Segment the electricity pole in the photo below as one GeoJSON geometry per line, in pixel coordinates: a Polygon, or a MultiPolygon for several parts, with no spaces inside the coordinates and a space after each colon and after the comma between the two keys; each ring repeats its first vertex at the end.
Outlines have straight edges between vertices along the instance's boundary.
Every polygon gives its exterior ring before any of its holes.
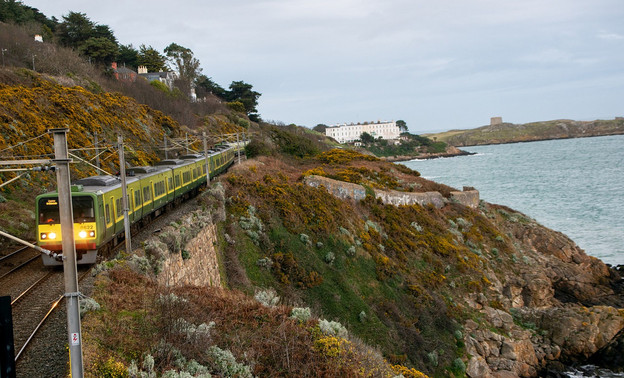
{"type": "Polygon", "coordinates": [[[81,342],[81,329],[79,309],[79,298],[75,244],[74,240],[73,221],[69,164],[67,145],[67,136],[68,128],[58,128],[48,130],[53,133],[54,144],[56,171],[58,186],[58,198],[61,227],[65,289],[65,294],[67,305],[67,318],[71,373],[71,377],[83,377],[83,360],[81,342]]]}
{"type": "Polygon", "coordinates": [[[238,159],[238,163],[240,166],[241,161],[240,152],[240,148],[239,135],[240,134],[236,133],[237,143],[236,141],[238,159]]]}
{"type": "Polygon", "coordinates": [[[204,154],[205,158],[206,170],[207,186],[210,186],[210,162],[207,147],[206,133],[204,132],[202,133],[203,137],[203,142],[204,154]]]}
{"type": "Polygon", "coordinates": [[[126,177],[126,173],[124,153],[123,137],[120,134],[118,137],[118,146],[120,166],[120,172],[122,191],[122,202],[124,217],[125,241],[126,253],[130,254],[132,252],[131,243],[131,236],[129,214],[129,208],[127,192],[126,177]]]}

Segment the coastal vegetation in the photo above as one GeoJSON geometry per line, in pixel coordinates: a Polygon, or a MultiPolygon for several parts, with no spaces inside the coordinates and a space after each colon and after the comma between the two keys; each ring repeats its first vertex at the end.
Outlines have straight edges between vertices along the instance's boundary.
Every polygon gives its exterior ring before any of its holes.
{"type": "Polygon", "coordinates": [[[375,139],[365,132],[361,138],[364,148],[379,157],[392,157],[396,156],[413,157],[417,157],[421,155],[434,154],[441,154],[446,152],[447,144],[440,141],[435,141],[425,136],[411,134],[407,132],[401,133],[401,139],[395,143],[382,139],[375,139]]]}

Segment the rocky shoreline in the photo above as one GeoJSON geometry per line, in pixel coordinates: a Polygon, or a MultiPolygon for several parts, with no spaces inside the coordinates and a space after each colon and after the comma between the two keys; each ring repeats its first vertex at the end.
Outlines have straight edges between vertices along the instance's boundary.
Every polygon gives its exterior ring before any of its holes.
{"type": "Polygon", "coordinates": [[[459,149],[453,146],[448,146],[444,152],[440,153],[425,153],[417,155],[402,155],[386,157],[380,157],[380,159],[391,162],[397,162],[415,160],[426,160],[431,159],[452,157],[474,155],[475,153],[470,152],[459,149]]]}

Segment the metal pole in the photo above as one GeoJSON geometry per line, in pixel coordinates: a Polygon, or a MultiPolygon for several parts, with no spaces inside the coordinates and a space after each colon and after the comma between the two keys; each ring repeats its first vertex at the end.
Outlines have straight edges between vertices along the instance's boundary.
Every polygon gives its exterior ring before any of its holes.
{"type": "Polygon", "coordinates": [[[67,302],[67,316],[71,377],[83,377],[83,359],[81,342],[81,328],[79,310],[79,298],[76,257],[73,226],[73,217],[69,165],[70,160],[68,156],[66,135],[69,129],[65,128],[50,129],[54,137],[54,143],[56,171],[58,188],[58,197],[61,228],[66,304],[67,302]]]}
{"type": "Polygon", "coordinates": [[[186,153],[188,154],[190,153],[189,150],[188,133],[185,134],[186,140],[186,153]]]}
{"type": "Polygon", "coordinates": [[[126,253],[130,254],[132,252],[131,243],[131,236],[129,214],[128,198],[127,193],[126,174],[124,152],[123,137],[119,135],[118,138],[119,160],[120,162],[120,172],[122,191],[122,203],[124,215],[125,243],[126,249],[126,253]]]}
{"type": "Polygon", "coordinates": [[[210,159],[208,154],[207,145],[206,133],[204,132],[202,133],[203,137],[203,142],[204,154],[205,158],[206,172],[207,186],[210,186],[210,159]]]}
{"type": "Polygon", "coordinates": [[[168,158],[167,140],[167,139],[166,135],[164,135],[164,144],[165,156],[165,160],[169,159],[168,158]]]}
{"type": "Polygon", "coordinates": [[[33,71],[37,71],[35,69],[35,56],[37,56],[33,54],[32,56],[33,70],[33,71]]]}
{"type": "Polygon", "coordinates": [[[96,132],[94,136],[95,138],[95,149],[96,157],[95,155],[96,161],[96,165],[98,169],[101,168],[100,163],[99,154],[99,150],[98,146],[99,142],[98,137],[98,133],[96,132]]]}
{"type": "Polygon", "coordinates": [[[236,132],[237,141],[236,146],[237,144],[238,163],[239,165],[241,162],[240,151],[239,134],[237,133],[236,132]]]}

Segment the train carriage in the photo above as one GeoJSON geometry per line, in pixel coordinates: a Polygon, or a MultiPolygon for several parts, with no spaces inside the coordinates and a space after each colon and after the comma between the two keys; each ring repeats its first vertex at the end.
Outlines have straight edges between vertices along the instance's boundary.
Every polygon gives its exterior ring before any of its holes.
{"type": "MultiPolygon", "coordinates": [[[[72,201],[75,245],[78,264],[94,264],[99,252],[106,252],[125,238],[124,216],[121,180],[118,176],[105,175],[89,177],[75,181],[72,187],[72,201]]],[[[154,166],[134,167],[128,168],[126,174],[128,212],[132,233],[140,227],[143,223],[194,194],[206,183],[206,156],[197,154],[188,154],[175,159],[161,161],[154,166]]],[[[51,192],[36,197],[37,225],[37,240],[41,247],[58,253],[62,252],[61,232],[57,192],[51,192]]],[[[218,175],[233,163],[235,152],[244,145],[220,146],[208,152],[210,177],[218,175]]],[[[42,255],[44,265],[62,265],[62,263],[46,255],[42,255]]]]}

